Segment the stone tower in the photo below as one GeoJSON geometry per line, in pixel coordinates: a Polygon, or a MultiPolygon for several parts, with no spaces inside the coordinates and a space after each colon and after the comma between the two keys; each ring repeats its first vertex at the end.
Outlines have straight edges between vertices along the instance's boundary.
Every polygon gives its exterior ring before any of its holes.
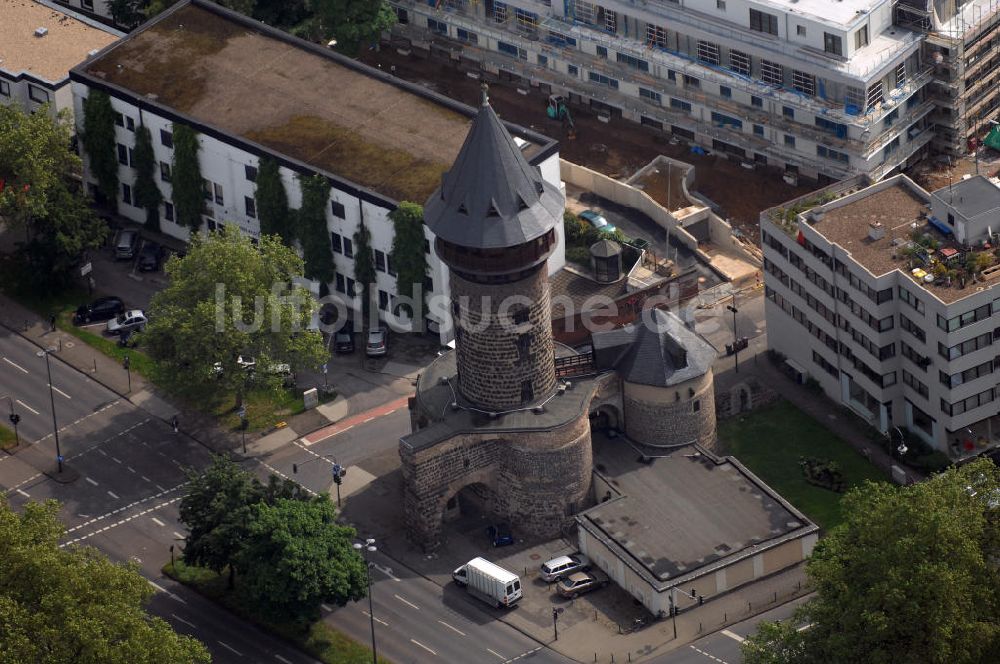
{"type": "Polygon", "coordinates": [[[553,393],[556,386],[546,261],[556,244],[556,230],[562,219],[565,201],[560,191],[543,179],[537,168],[529,165],[489,104],[485,85],[481,105],[465,142],[451,170],[443,178],[442,186],[425,205],[425,221],[435,234],[437,255],[450,267],[452,317],[456,326],[458,389],[467,402],[487,412],[499,413],[526,406],[553,393]]]}

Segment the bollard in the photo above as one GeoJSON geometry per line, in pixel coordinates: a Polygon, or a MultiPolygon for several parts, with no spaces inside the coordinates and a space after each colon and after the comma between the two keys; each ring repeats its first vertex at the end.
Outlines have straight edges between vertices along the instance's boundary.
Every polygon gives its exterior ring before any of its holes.
{"type": "Polygon", "coordinates": [[[595,608],[594,615],[594,620],[597,621],[598,619],[598,613],[596,609],[595,608]]]}
{"type": "Polygon", "coordinates": [[[748,601],[748,612],[751,613],[752,613],[752,603],[748,601]]]}
{"type": "Polygon", "coordinates": [[[613,652],[611,655],[611,663],[614,664],[615,660],[613,652]]]}
{"type": "Polygon", "coordinates": [[[777,601],[777,594],[778,593],[774,592],[774,603],[778,602],[777,601]]]}
{"type": "Polygon", "coordinates": [[[699,628],[698,632],[701,633],[703,630],[702,622],[700,620],[699,623],[699,628]]]}
{"type": "Polygon", "coordinates": [[[58,351],[61,352],[62,350],[62,338],[59,338],[58,341],[58,351]]]}
{"type": "Polygon", "coordinates": [[[95,373],[97,372],[96,361],[96,355],[93,359],[93,373],[95,373]]]}
{"type": "Polygon", "coordinates": [[[594,661],[596,664],[597,660],[597,654],[595,651],[594,656],[594,661]]]}
{"type": "Polygon", "coordinates": [[[628,655],[628,662],[631,663],[631,654],[629,650],[628,655]]]}
{"type": "Polygon", "coordinates": [[[798,581],[797,584],[797,590],[801,591],[801,581],[798,581]]]}
{"type": "Polygon", "coordinates": [[[724,612],[724,618],[723,623],[725,624],[727,621],[727,612],[724,612]]]}

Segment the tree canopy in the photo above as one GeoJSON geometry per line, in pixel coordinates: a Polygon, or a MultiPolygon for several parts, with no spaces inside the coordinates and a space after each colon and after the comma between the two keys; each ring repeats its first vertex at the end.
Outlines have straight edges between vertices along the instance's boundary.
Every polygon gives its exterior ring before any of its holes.
{"type": "Polygon", "coordinates": [[[201,174],[198,154],[199,150],[198,134],[189,126],[174,122],[173,131],[174,155],[171,179],[173,200],[176,212],[176,223],[195,231],[201,228],[205,194],[204,189],[204,181],[201,174]]]}
{"type": "Polygon", "coordinates": [[[335,270],[331,248],[326,213],[331,187],[329,181],[321,175],[298,177],[302,194],[302,204],[297,216],[296,231],[302,246],[306,277],[327,284],[334,280],[335,270]]]}
{"type": "Polygon", "coordinates": [[[113,210],[117,210],[119,182],[118,174],[119,168],[116,149],[117,143],[115,135],[115,112],[111,105],[110,98],[107,93],[99,90],[91,89],[83,102],[84,117],[82,143],[89,162],[90,171],[97,180],[97,188],[105,203],[113,210]]]}
{"type": "Polygon", "coordinates": [[[238,406],[249,386],[279,388],[282,378],[268,368],[285,362],[294,370],[319,366],[326,354],[320,331],[306,329],[318,304],[306,289],[292,282],[303,277],[303,260],[276,236],[263,235],[256,245],[231,224],[215,233],[194,235],[185,258],[171,257],[165,268],[170,278],[168,287],[154,295],[150,305],[150,321],[143,336],[149,352],[158,361],[161,378],[179,392],[195,399],[217,394],[235,393],[238,406]],[[238,363],[239,356],[256,358],[256,372],[249,372],[238,363]]]}
{"type": "Polygon", "coordinates": [[[0,635],[0,663],[45,662],[49,664],[199,664],[210,662],[209,652],[196,639],[175,633],[166,621],[147,614],[143,606],[155,591],[132,564],[115,564],[91,547],[58,548],[65,529],[58,520],[59,505],[54,501],[26,504],[22,514],[13,513],[4,497],[0,496],[0,635]]]}
{"type": "Polygon", "coordinates": [[[163,200],[163,196],[155,180],[156,164],[150,131],[145,125],[140,125],[136,132],[136,145],[134,151],[134,167],[136,171],[134,194],[136,204],[146,210],[146,225],[150,230],[159,231],[159,206],[163,200]]]}
{"type": "MultiPolygon", "coordinates": [[[[393,223],[394,235],[390,256],[392,266],[397,273],[397,289],[399,296],[411,298],[419,309],[423,311],[426,297],[423,287],[427,274],[427,256],[424,250],[425,241],[422,205],[410,202],[402,202],[389,216],[393,223]]],[[[419,312],[410,311],[411,316],[416,315],[414,325],[422,325],[422,317],[419,312]]]]}
{"type": "Polygon", "coordinates": [[[285,244],[291,246],[294,236],[294,229],[288,203],[287,195],[280,175],[279,164],[272,158],[264,157],[260,159],[256,183],[256,210],[260,225],[261,234],[275,234],[281,237],[285,244]]]}
{"type": "Polygon", "coordinates": [[[806,567],[817,596],[802,607],[796,619],[812,624],[805,632],[767,624],[743,645],[747,664],[764,664],[836,662],[866,664],[912,663],[931,664],[983,664],[1000,661],[1000,574],[996,564],[1000,550],[1000,470],[986,459],[944,472],[924,482],[907,487],[870,483],[849,492],[843,499],[844,522],[818,543],[806,567]]]}
{"type": "Polygon", "coordinates": [[[68,115],[61,113],[54,121],[45,107],[33,114],[26,114],[16,105],[0,105],[0,215],[14,227],[24,230],[28,243],[16,257],[21,263],[18,272],[20,286],[38,291],[62,289],[71,281],[73,268],[87,250],[100,246],[107,233],[107,228],[92,212],[76,180],[80,172],[80,160],[70,149],[70,126],[68,115]]]}
{"type": "Polygon", "coordinates": [[[381,32],[390,28],[396,21],[395,15],[385,0],[311,0],[314,18],[322,33],[320,37],[326,40],[336,39],[335,49],[350,56],[356,56],[363,45],[378,41],[381,32]]]}

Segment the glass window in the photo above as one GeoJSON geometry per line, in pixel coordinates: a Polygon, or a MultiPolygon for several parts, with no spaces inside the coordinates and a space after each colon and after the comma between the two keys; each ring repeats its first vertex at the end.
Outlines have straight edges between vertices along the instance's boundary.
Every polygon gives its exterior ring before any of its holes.
{"type": "Polygon", "coordinates": [[[354,255],[353,250],[353,245],[352,240],[346,237],[343,237],[343,253],[345,257],[349,258],[353,258],[354,255]]]}
{"type": "Polygon", "coordinates": [[[755,9],[749,9],[750,23],[750,28],[756,31],[774,35],[778,35],[777,20],[777,16],[772,14],[765,13],[755,9]]]}
{"type": "Polygon", "coordinates": [[[828,53],[840,56],[843,56],[842,40],[840,36],[824,32],[824,50],[828,53]]]}
{"type": "Polygon", "coordinates": [[[161,144],[166,147],[171,148],[173,147],[172,132],[165,130],[161,129],[160,134],[161,144]]]}
{"type": "Polygon", "coordinates": [[[252,182],[256,182],[258,171],[257,167],[250,165],[245,165],[245,176],[246,180],[252,182]]]}
{"type": "Polygon", "coordinates": [[[244,197],[245,207],[245,212],[247,217],[252,218],[256,218],[255,198],[246,196],[244,197]]]}
{"type": "Polygon", "coordinates": [[[342,219],[346,218],[345,208],[343,204],[336,201],[331,201],[331,211],[334,217],[342,219]]]}

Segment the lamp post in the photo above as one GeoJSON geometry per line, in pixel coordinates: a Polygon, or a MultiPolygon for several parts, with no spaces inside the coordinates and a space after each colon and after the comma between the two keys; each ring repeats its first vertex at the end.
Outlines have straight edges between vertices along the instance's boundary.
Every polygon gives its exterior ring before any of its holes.
{"type": "Polygon", "coordinates": [[[735,365],[735,373],[738,373],[738,362],[739,342],[737,334],[737,320],[736,316],[739,310],[735,307],[736,301],[736,295],[735,291],[732,295],[732,304],[727,306],[727,310],[731,311],[733,315],[733,330],[734,340],[733,344],[735,365]]]}
{"type": "Polygon", "coordinates": [[[14,428],[15,438],[16,444],[20,444],[19,443],[18,425],[21,419],[19,414],[14,411],[13,402],[13,398],[8,394],[8,398],[10,409],[9,420],[12,424],[14,428]]]}
{"type": "Polygon", "coordinates": [[[54,403],[54,395],[52,383],[49,356],[51,353],[55,352],[55,348],[50,347],[37,353],[38,356],[44,356],[45,358],[50,396],[50,403],[52,414],[53,430],[56,447],[58,473],[62,474],[63,468],[63,458],[61,452],[56,414],[54,403]]]}
{"type": "Polygon", "coordinates": [[[128,380],[128,392],[131,393],[131,383],[130,362],[130,358],[128,354],[125,354],[123,360],[123,367],[126,371],[128,380]]]}
{"type": "Polygon", "coordinates": [[[248,427],[248,422],[246,409],[244,405],[241,405],[239,411],[240,423],[240,427],[242,434],[242,452],[245,456],[247,454],[246,443],[246,431],[248,427]]]}
{"type": "Polygon", "coordinates": [[[374,553],[377,549],[374,538],[367,538],[364,543],[356,542],[352,545],[356,550],[360,551],[365,562],[366,570],[369,605],[369,612],[372,646],[373,664],[377,664],[377,656],[375,634],[375,622],[373,609],[372,590],[371,570],[373,563],[369,561],[369,553],[374,553]]]}

